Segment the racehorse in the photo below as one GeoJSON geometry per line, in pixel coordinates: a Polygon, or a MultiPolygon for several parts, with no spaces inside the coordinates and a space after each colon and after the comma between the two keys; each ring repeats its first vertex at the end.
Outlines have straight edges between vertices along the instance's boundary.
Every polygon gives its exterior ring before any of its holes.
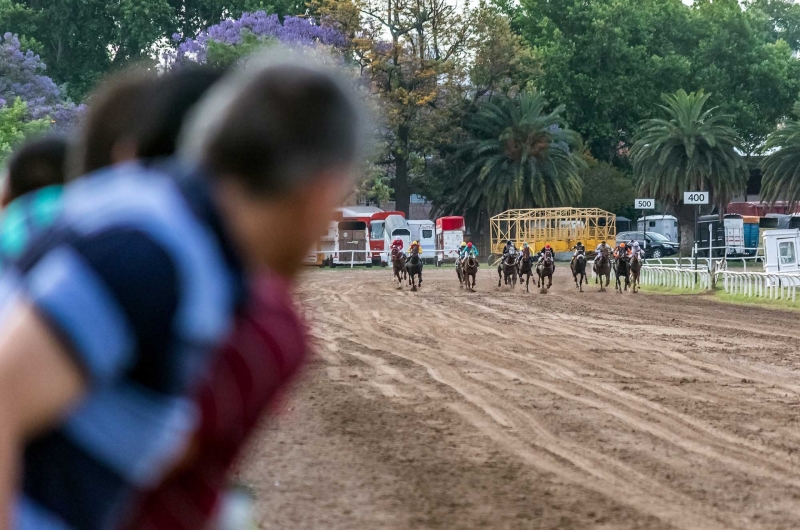
{"type": "Polygon", "coordinates": [[[596,257],[594,267],[594,271],[596,275],[595,282],[597,284],[599,278],[600,290],[602,291],[609,286],[612,267],[610,259],[608,255],[608,251],[606,250],[596,257]],[[603,284],[603,277],[605,277],[605,288],[603,284]]]}
{"type": "Polygon", "coordinates": [[[588,280],[586,277],[586,261],[584,253],[579,253],[573,260],[570,265],[574,280],[579,291],[582,292],[582,285],[585,281],[588,286],[588,280]]]}
{"type": "Polygon", "coordinates": [[[478,261],[476,257],[469,253],[461,262],[462,271],[461,276],[467,284],[467,288],[471,291],[473,291],[476,284],[476,277],[478,269],[478,261]]]}
{"type": "Polygon", "coordinates": [[[403,281],[407,279],[407,275],[405,257],[402,251],[395,247],[392,249],[391,256],[394,276],[398,283],[398,288],[401,288],[403,281]]]}
{"type": "Polygon", "coordinates": [[[458,279],[460,284],[460,288],[463,288],[464,279],[463,272],[463,266],[462,259],[461,257],[457,257],[455,263],[455,267],[457,274],[458,279]]]}
{"type": "Polygon", "coordinates": [[[418,249],[414,248],[411,252],[411,256],[409,257],[405,267],[408,275],[408,279],[409,283],[412,287],[412,291],[416,291],[418,286],[421,288],[422,278],[422,261],[419,255],[418,249]],[[417,275],[419,279],[418,285],[416,279],[417,275]]]}
{"type": "Polygon", "coordinates": [[[622,287],[620,278],[624,276],[625,282],[624,290],[627,291],[630,284],[630,267],[629,258],[624,254],[616,259],[614,264],[615,278],[616,276],[615,288],[617,291],[622,292],[622,287]]]}
{"type": "Polygon", "coordinates": [[[518,271],[520,283],[525,283],[526,287],[526,292],[529,292],[529,282],[530,278],[533,273],[533,256],[530,248],[524,248],[522,252],[521,258],[518,263],[518,271]],[[525,278],[523,281],[523,275],[525,278]]]}
{"type": "Polygon", "coordinates": [[[554,271],[554,264],[553,257],[551,252],[545,252],[543,259],[537,266],[537,272],[538,276],[537,287],[546,292],[552,285],[552,278],[554,271]],[[544,279],[548,278],[548,285],[544,288],[544,279]]]}
{"type": "Polygon", "coordinates": [[[630,264],[631,288],[633,293],[636,293],[639,286],[639,280],[642,266],[642,262],[638,253],[635,253],[632,258],[630,264]]]}
{"type": "Polygon", "coordinates": [[[498,266],[498,288],[500,287],[503,280],[504,280],[506,285],[508,285],[513,289],[517,282],[517,251],[513,249],[507,253],[505,258],[498,266]]]}

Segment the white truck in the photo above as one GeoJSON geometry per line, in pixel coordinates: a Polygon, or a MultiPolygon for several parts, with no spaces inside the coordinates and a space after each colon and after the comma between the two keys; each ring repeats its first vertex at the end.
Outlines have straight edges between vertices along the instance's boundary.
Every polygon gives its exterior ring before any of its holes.
{"type": "Polygon", "coordinates": [[[407,220],[411,235],[411,241],[418,241],[423,251],[422,256],[424,262],[435,263],[436,259],[436,243],[435,226],[432,220],[407,220]]]}

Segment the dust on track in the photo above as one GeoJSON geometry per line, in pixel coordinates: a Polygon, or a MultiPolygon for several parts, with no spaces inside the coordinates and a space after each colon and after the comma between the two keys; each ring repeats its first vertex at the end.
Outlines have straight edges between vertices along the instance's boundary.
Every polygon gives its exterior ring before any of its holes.
{"type": "Polygon", "coordinates": [[[560,265],[549,294],[496,288],[496,275],[481,267],[476,293],[460,291],[453,269],[426,268],[423,288],[417,292],[396,289],[387,270],[310,271],[298,291],[312,323],[318,351],[303,380],[257,437],[238,475],[255,493],[261,528],[371,529],[376,528],[578,528],[651,529],[666,528],[751,529],[796,528],[800,519],[800,358],[797,313],[721,304],[703,297],[597,292],[593,284],[578,294],[564,265],[560,265]]]}

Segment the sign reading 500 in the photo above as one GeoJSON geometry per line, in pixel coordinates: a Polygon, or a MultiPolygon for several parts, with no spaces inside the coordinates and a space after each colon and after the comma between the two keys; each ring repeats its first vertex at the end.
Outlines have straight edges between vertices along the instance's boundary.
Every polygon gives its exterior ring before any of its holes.
{"type": "Polygon", "coordinates": [[[709,204],[709,193],[697,191],[698,192],[684,192],[684,205],[698,205],[709,204]]]}

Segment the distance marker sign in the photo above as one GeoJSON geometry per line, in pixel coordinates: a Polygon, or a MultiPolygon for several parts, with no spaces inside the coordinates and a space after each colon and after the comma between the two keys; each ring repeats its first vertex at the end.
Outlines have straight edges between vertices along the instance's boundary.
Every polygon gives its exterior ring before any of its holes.
{"type": "Polygon", "coordinates": [[[655,208],[655,199],[635,199],[635,209],[640,210],[647,210],[655,208]]]}
{"type": "Polygon", "coordinates": [[[709,193],[705,191],[698,191],[694,192],[684,192],[684,205],[700,205],[709,204],[709,193]]]}

